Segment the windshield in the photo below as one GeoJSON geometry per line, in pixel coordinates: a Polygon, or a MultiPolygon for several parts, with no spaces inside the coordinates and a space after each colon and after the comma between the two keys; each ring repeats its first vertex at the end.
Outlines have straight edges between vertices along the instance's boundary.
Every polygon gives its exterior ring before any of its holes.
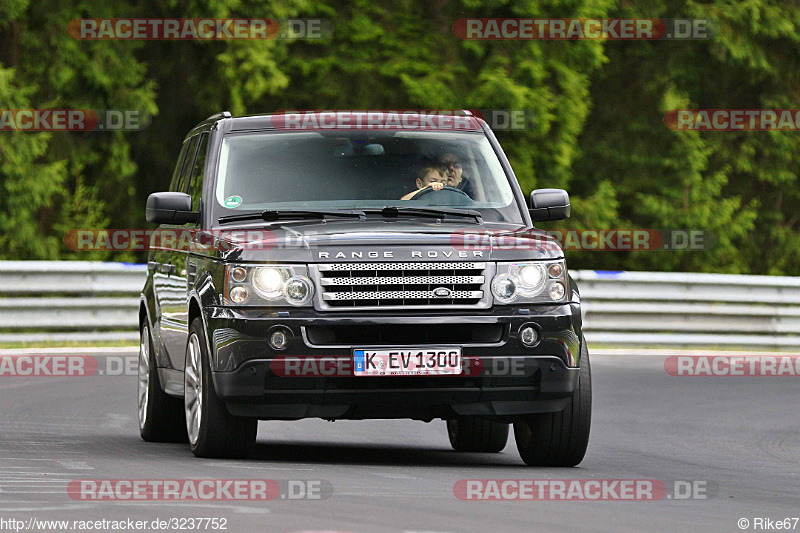
{"type": "Polygon", "coordinates": [[[228,135],[223,140],[219,163],[219,172],[215,193],[217,217],[267,210],[322,209],[328,210],[382,208],[389,206],[468,209],[478,210],[485,221],[524,223],[509,180],[489,142],[482,133],[455,133],[394,131],[338,132],[254,133],[228,135]]]}

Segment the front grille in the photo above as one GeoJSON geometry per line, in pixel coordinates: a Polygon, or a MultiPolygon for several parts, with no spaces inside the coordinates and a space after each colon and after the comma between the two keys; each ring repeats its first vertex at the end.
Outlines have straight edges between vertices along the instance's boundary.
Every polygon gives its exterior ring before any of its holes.
{"type": "Polygon", "coordinates": [[[317,303],[324,309],[383,308],[401,308],[416,307],[433,308],[478,307],[486,303],[487,262],[404,262],[366,263],[344,263],[315,265],[320,298],[317,303]]]}

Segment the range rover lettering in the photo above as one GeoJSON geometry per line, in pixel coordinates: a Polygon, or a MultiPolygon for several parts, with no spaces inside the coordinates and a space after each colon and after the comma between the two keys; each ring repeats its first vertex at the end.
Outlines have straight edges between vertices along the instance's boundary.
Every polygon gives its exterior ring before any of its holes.
{"type": "Polygon", "coordinates": [[[258,421],[318,418],[329,420],[410,419],[428,422],[443,419],[453,449],[468,452],[499,452],[506,447],[511,424],[522,461],[533,466],[575,466],[583,460],[589,437],[591,410],[591,376],[588,350],[582,334],[579,288],[569,274],[561,246],[533,224],[568,218],[571,206],[566,192],[557,188],[532,190],[529,204],[500,145],[486,123],[468,112],[452,114],[446,127],[406,127],[406,121],[380,125],[354,122],[353,112],[313,113],[310,127],[299,127],[282,114],[236,117],[226,112],[209,117],[189,132],[180,151],[168,191],[153,193],[147,200],[146,219],[163,230],[191,237],[163,241],[149,251],[147,280],[141,294],[138,405],[140,434],[147,441],[187,441],[198,457],[246,458],[254,449],[258,421]]]}

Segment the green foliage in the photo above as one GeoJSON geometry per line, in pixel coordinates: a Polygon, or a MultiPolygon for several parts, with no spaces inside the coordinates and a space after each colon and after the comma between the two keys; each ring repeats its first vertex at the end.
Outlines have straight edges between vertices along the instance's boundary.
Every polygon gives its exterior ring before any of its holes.
{"type": "MultiPolygon", "coordinates": [[[[59,255],[59,241],[44,228],[55,219],[53,211],[55,200],[63,191],[64,171],[67,165],[65,160],[47,161],[45,156],[49,149],[51,134],[30,135],[20,132],[8,132],[3,134],[3,141],[0,147],[0,175],[3,179],[0,185],[0,227],[4,228],[0,235],[0,249],[5,258],[15,258],[57,259],[59,255]]],[[[18,87],[14,82],[14,69],[0,68],[0,109],[16,109],[29,107],[29,96],[34,90],[30,87],[18,87]]]]}
{"type": "Polygon", "coordinates": [[[70,252],[63,244],[64,234],[73,228],[144,227],[143,203],[149,193],[163,188],[170,177],[182,138],[196,122],[224,108],[238,115],[288,109],[406,109],[521,109],[534,120],[526,130],[496,132],[526,193],[537,187],[566,187],[573,198],[573,219],[544,228],[702,229],[713,234],[713,247],[702,252],[569,252],[572,268],[684,270],[798,275],[800,271],[800,186],[800,137],[797,132],[692,132],[667,130],[662,119],[666,111],[684,108],[797,108],[800,86],[800,11],[788,0],[709,1],[673,0],[594,1],[584,0],[460,0],[456,2],[291,0],[226,0],[162,1],[8,0],[0,8],[0,108],[140,109],[153,116],[149,130],[123,133],[0,133],[0,259],[144,259],[130,254],[70,252]],[[64,31],[71,18],[117,16],[178,17],[323,17],[333,22],[334,36],[322,40],[217,41],[77,41],[64,31]],[[709,18],[719,30],[714,39],[690,41],[471,41],[456,39],[451,28],[456,19],[473,17],[620,17],[709,18]]]}

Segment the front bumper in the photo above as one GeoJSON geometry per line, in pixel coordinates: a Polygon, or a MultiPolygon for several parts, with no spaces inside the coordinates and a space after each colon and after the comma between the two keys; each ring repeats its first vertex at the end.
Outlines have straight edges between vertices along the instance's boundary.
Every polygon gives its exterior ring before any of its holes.
{"type": "Polygon", "coordinates": [[[215,390],[233,415],[285,420],[315,417],[335,419],[406,418],[426,420],[471,415],[493,417],[501,420],[532,413],[561,411],[577,385],[581,335],[580,310],[576,303],[551,306],[502,307],[454,316],[441,313],[395,313],[384,316],[349,314],[322,314],[310,309],[283,310],[214,308],[204,310],[215,390]],[[390,332],[395,328],[405,327],[405,331],[420,331],[424,328],[456,332],[492,328],[499,336],[483,338],[475,335],[460,342],[398,343],[396,338],[383,346],[398,347],[460,345],[467,368],[462,376],[386,376],[354,377],[351,372],[315,373],[288,376],[276,369],[276,363],[288,357],[327,362],[341,369],[351,360],[354,349],[365,348],[366,344],[343,344],[332,338],[322,344],[313,341],[311,332],[338,328],[369,333],[375,328],[390,332]],[[268,334],[277,326],[292,333],[293,338],[285,350],[274,352],[267,343],[268,334]],[[540,332],[540,342],[529,349],[519,342],[518,333],[523,325],[532,325],[540,332]]]}

